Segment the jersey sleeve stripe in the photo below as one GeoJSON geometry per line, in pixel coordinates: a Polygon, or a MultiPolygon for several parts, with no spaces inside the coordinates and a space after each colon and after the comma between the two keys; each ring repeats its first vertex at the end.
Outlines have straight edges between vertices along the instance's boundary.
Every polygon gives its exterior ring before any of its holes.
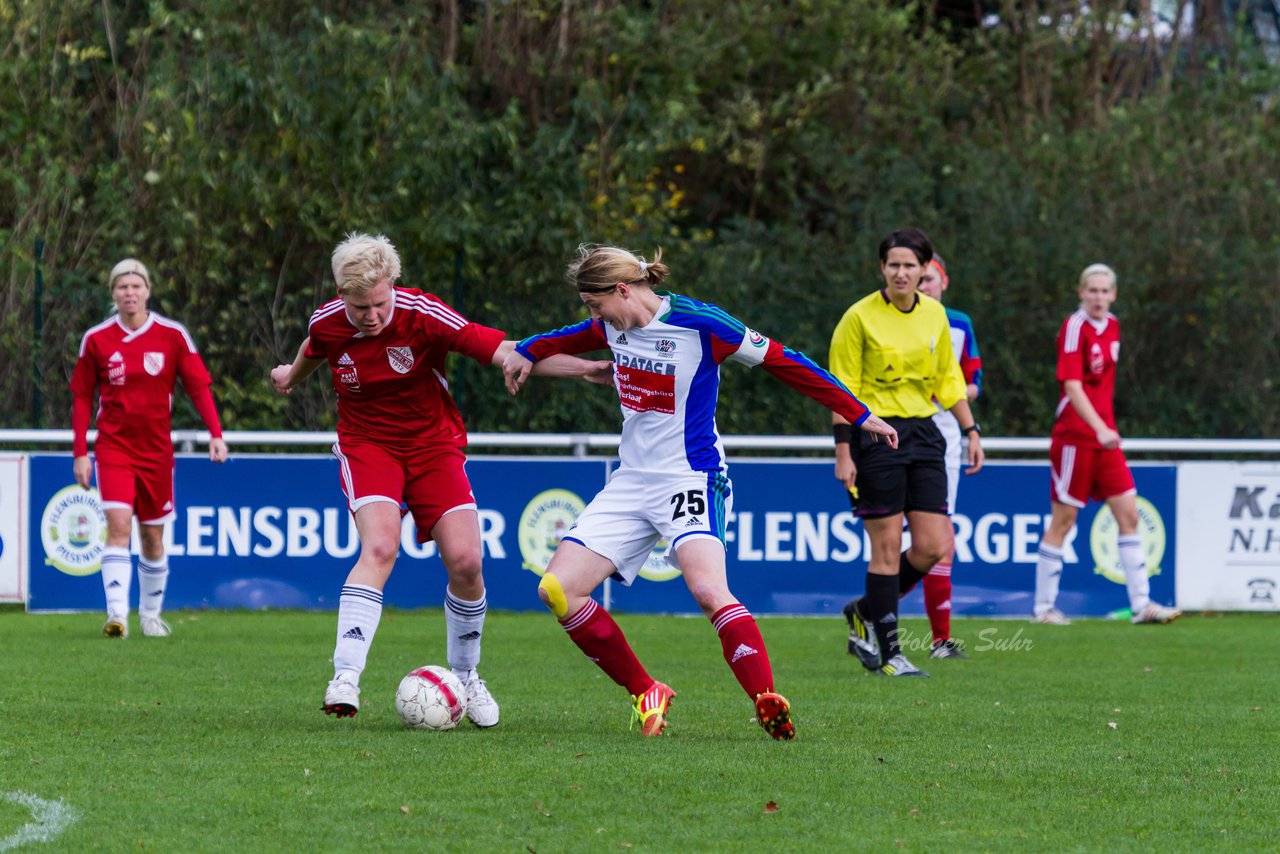
{"type": "Polygon", "coordinates": [[[319,307],[313,314],[308,324],[308,329],[319,321],[345,308],[341,299],[335,299],[319,307]]]}
{"type": "Polygon", "coordinates": [[[1077,311],[1068,319],[1066,331],[1064,338],[1064,352],[1071,353],[1078,351],[1080,344],[1080,339],[1081,329],[1084,321],[1084,317],[1082,312],[1077,311]]]}
{"type": "Polygon", "coordinates": [[[411,295],[396,291],[396,306],[414,310],[433,317],[442,323],[455,329],[460,329],[467,325],[466,319],[445,304],[424,295],[411,295]]]}
{"type": "Polygon", "coordinates": [[[87,330],[82,339],[80,346],[79,355],[82,356],[85,354],[88,342],[91,337],[117,322],[116,315],[112,316],[87,330]]]}
{"type": "Polygon", "coordinates": [[[185,325],[177,321],[157,315],[153,313],[156,323],[167,328],[173,329],[179,332],[183,337],[190,352],[196,353],[197,349],[194,340],[185,325]]]}

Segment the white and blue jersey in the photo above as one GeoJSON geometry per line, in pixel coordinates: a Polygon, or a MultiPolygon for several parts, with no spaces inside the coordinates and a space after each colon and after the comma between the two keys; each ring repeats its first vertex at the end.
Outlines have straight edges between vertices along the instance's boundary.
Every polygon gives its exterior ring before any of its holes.
{"type": "Polygon", "coordinates": [[[645,327],[620,330],[599,319],[588,319],[577,324],[526,338],[515,350],[533,361],[558,353],[577,354],[608,347],[614,355],[614,382],[622,409],[623,423],[619,454],[622,469],[665,473],[726,471],[725,455],[715,418],[719,387],[719,365],[727,360],[762,367],[782,381],[859,426],[871,413],[841,382],[802,353],[787,348],[749,328],[717,306],[661,290],[662,305],[645,327]]]}

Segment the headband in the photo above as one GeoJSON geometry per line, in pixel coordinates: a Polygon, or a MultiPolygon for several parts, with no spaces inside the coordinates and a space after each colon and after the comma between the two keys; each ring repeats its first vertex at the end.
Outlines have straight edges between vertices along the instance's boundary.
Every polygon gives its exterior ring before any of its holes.
{"type": "Polygon", "coordinates": [[[935,257],[928,263],[932,266],[937,269],[941,278],[943,285],[948,287],[949,283],[949,277],[945,268],[935,257]]]}

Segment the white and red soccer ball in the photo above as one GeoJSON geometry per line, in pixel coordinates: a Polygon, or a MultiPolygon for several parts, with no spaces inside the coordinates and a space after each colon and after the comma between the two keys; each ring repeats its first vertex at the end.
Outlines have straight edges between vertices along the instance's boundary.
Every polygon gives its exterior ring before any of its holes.
{"type": "Polygon", "coordinates": [[[403,723],[409,728],[442,731],[454,729],[466,714],[465,690],[460,680],[447,668],[433,665],[413,669],[403,679],[397,689],[395,700],[396,709],[403,723]]]}

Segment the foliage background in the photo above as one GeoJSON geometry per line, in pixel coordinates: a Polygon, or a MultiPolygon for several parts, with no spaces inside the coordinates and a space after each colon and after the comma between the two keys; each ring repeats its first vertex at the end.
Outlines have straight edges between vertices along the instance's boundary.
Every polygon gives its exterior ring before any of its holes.
{"type": "MultiPolygon", "coordinates": [[[[295,354],[311,310],[331,294],[328,253],[347,230],[386,232],[402,250],[406,284],[431,290],[477,320],[520,337],[582,316],[561,271],[579,242],[615,242],[670,261],[672,288],[721,305],[762,331],[825,361],[830,331],[846,306],[879,284],[875,248],[885,231],[911,223],[926,228],[952,267],[952,303],[974,316],[989,383],[978,411],[989,435],[1045,435],[1056,398],[1052,337],[1074,305],[1074,278],[1087,263],[1103,259],[1119,270],[1125,341],[1118,414],[1129,436],[1280,436],[1275,380],[1280,359],[1280,74],[1221,3],[1200,5],[1220,16],[1157,39],[1147,4],[1098,3],[1086,16],[1072,3],[992,3],[998,26],[973,26],[939,13],[947,4],[741,0],[547,0],[336,3],[0,0],[0,398],[0,426],[68,426],[68,380],[83,330],[107,314],[106,270],[126,254],[144,258],[157,278],[152,307],[187,323],[211,367],[225,426],[234,429],[331,427],[336,415],[327,383],[315,380],[286,399],[271,393],[265,372],[295,354]],[[35,242],[42,241],[43,291],[36,302],[35,242]]],[[[511,402],[494,370],[459,361],[451,380],[473,431],[616,431],[617,402],[607,389],[541,381],[511,402]]],[[[761,374],[728,369],[720,422],[727,433],[822,433],[828,416],[761,374]]],[[[184,399],[174,424],[199,425],[184,399]]]]}

